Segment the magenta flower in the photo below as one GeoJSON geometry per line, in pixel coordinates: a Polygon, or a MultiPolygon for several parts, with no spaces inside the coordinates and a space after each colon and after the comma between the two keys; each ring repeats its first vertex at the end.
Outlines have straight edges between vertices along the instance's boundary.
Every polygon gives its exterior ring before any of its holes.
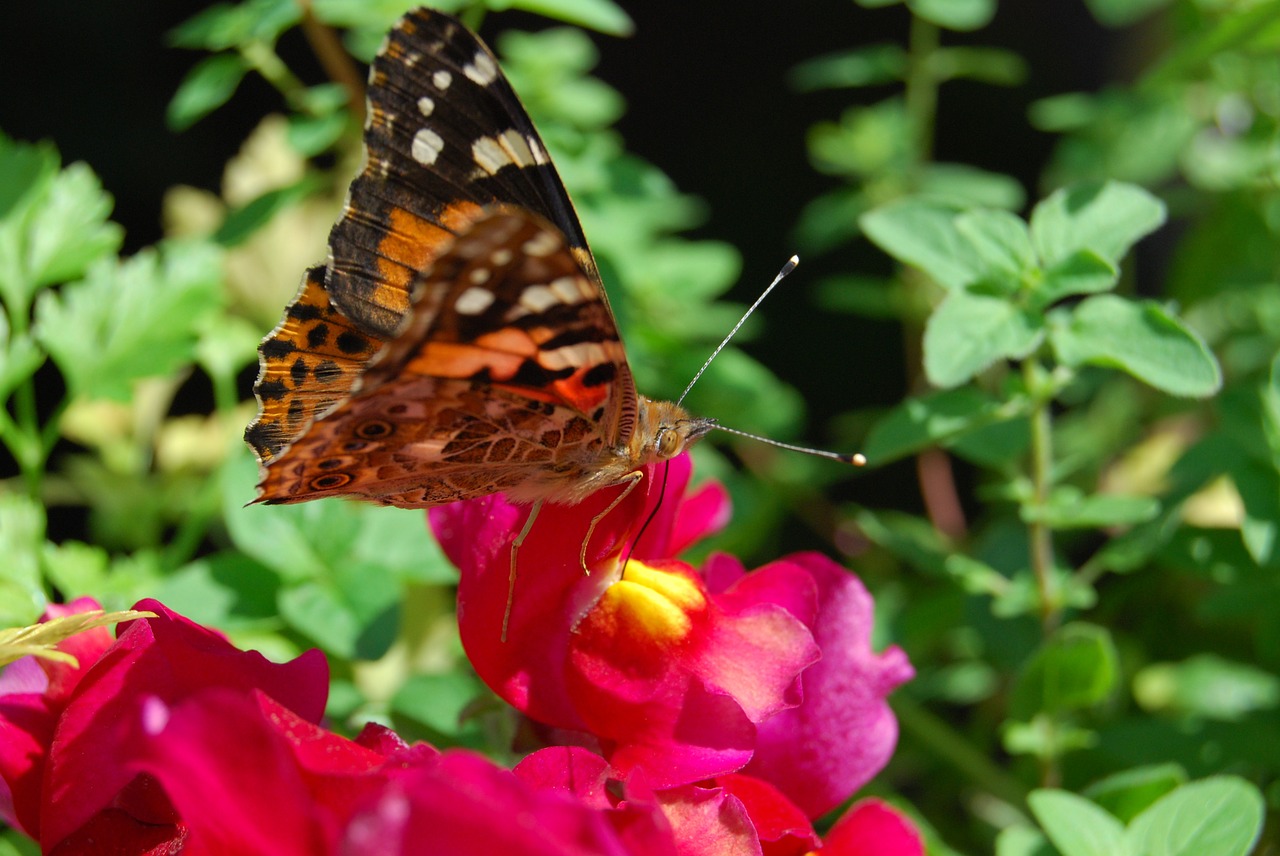
{"type": "Polygon", "coordinates": [[[686,455],[671,463],[665,491],[660,467],[647,473],[644,483],[600,520],[588,549],[590,576],[584,574],[579,561],[581,534],[617,495],[617,490],[604,490],[577,506],[545,506],[522,547],[507,642],[501,639],[501,619],[507,603],[511,544],[528,511],[494,496],[431,510],[430,521],[447,553],[460,567],[459,622],[463,643],[478,674],[508,702],[539,722],[592,735],[621,776],[642,768],[650,786],[661,789],[740,769],[753,755],[757,724],[800,701],[796,677],[819,656],[804,622],[767,594],[796,586],[795,599],[812,605],[817,595],[812,580],[783,567],[713,596],[690,566],[664,558],[725,519],[723,490],[712,486],[684,501],[690,466],[686,455]],[[652,514],[652,522],[637,543],[637,531],[652,514]],[[623,568],[622,559],[630,544],[630,560],[623,568]]]}
{"type": "Polygon", "coordinates": [[[670,556],[727,518],[727,500],[714,486],[685,500],[690,465],[684,456],[674,462],[664,491],[660,469],[599,522],[588,552],[590,577],[581,572],[578,537],[617,494],[607,490],[576,507],[545,506],[521,551],[508,641],[501,640],[501,618],[506,607],[511,543],[528,511],[494,496],[431,511],[431,523],[447,553],[460,566],[459,619],[463,643],[479,675],[505,699],[533,719],[559,729],[587,733],[621,777],[641,770],[650,786],[659,790],[742,770],[775,785],[810,818],[836,807],[884,766],[896,742],[896,721],[884,698],[914,673],[904,653],[894,646],[879,655],[870,649],[871,599],[855,576],[819,554],[797,554],[747,574],[733,557],[714,556],[701,574],[670,556]],[[641,523],[653,517],[623,569],[619,566],[641,523]]]}
{"type": "MultiPolygon", "coordinates": [[[[190,696],[221,686],[244,693],[259,690],[307,721],[319,721],[327,694],[328,668],[319,652],[309,652],[287,664],[272,664],[256,652],[241,652],[216,633],[198,626],[154,601],[142,601],[137,608],[158,613],[158,618],[123,623],[113,644],[103,630],[71,638],[68,649],[79,656],[79,668],[40,664],[50,677],[43,691],[11,691],[0,699],[0,734],[4,734],[4,779],[11,795],[15,824],[40,841],[44,852],[82,852],[88,841],[103,841],[106,834],[155,845],[184,837],[179,817],[155,780],[132,765],[131,742],[146,705],[175,705],[190,696]],[[15,745],[22,754],[16,761],[8,756],[15,745]]],[[[3,684],[11,686],[13,674],[30,676],[31,664],[24,659],[7,667],[3,684]]],[[[73,612],[97,607],[77,600],[73,612]]]]}

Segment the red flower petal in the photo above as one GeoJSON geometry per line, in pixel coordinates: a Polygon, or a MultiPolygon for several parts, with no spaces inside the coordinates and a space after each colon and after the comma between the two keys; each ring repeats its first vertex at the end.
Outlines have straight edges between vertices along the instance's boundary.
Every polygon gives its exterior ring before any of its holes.
{"type": "Polygon", "coordinates": [[[866,799],[852,806],[834,825],[825,837],[825,843],[821,851],[822,856],[924,856],[925,850],[921,835],[910,820],[886,803],[877,799],[866,799]]]}

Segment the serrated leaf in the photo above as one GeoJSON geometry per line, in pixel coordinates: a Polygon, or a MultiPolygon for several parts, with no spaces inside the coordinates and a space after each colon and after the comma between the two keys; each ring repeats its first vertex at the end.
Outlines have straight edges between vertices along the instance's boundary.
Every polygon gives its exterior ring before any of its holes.
{"type": "Polygon", "coordinates": [[[954,387],[964,383],[1002,359],[1024,357],[1037,347],[1044,333],[1040,317],[1032,316],[1005,299],[956,290],[948,295],[929,318],[923,339],[925,372],[931,383],[942,388],[954,387]]]}
{"type": "Polygon", "coordinates": [[[1165,221],[1165,205],[1139,186],[1115,182],[1060,189],[1038,204],[1033,211],[1029,222],[1032,241],[1045,267],[1050,268],[1080,249],[1088,249],[1117,264],[1137,240],[1159,227],[1165,221]]]}
{"type": "Polygon", "coordinates": [[[37,303],[35,336],[57,363],[73,396],[128,401],[135,379],[168,374],[190,360],[198,327],[206,313],[215,312],[222,298],[220,255],[211,245],[199,243],[164,244],[162,251],[146,250],[123,262],[107,261],[96,264],[83,281],[66,287],[61,293],[46,292],[37,303]]]}
{"type": "Polygon", "coordinates": [[[6,220],[21,206],[27,208],[28,198],[41,195],[45,192],[42,188],[51,180],[59,166],[59,157],[56,149],[49,143],[29,144],[12,141],[0,133],[0,223],[6,220]]]}
{"type": "Polygon", "coordinates": [[[0,405],[7,400],[9,393],[17,386],[32,376],[45,361],[45,354],[29,335],[21,335],[11,339],[8,321],[4,314],[0,312],[0,405]]]}
{"type": "Polygon", "coordinates": [[[1134,852],[1164,856],[1244,856],[1251,851],[1261,832],[1264,806],[1263,797],[1253,785],[1235,776],[1217,776],[1185,785],[1162,798],[1141,814],[1129,825],[1126,838],[1134,852]]]}
{"type": "Polygon", "coordinates": [[[1051,714],[1084,709],[1103,702],[1114,693],[1118,684],[1119,659],[1110,635],[1103,627],[1079,622],[1064,626],[1042,645],[1021,673],[1014,691],[1011,709],[1014,716],[1025,719],[1043,711],[1051,714]]]}
{"type": "Polygon", "coordinates": [[[248,65],[238,54],[220,53],[206,58],[195,65],[186,75],[167,106],[166,121],[172,130],[183,131],[227,102],[235,92],[248,70],[248,65]]]}
{"type": "Polygon", "coordinates": [[[1088,364],[1119,369],[1156,388],[1176,396],[1204,398],[1214,394],[1221,387],[1222,377],[1218,363],[1203,341],[1180,321],[1154,302],[1136,302],[1113,295],[1099,295],[1085,299],[1068,313],[1053,316],[1049,337],[1060,361],[1069,366],[1088,364]]]}
{"type": "Polygon", "coordinates": [[[45,518],[43,509],[21,495],[0,493],[0,556],[4,556],[4,561],[0,563],[0,627],[28,623],[37,618],[49,602],[40,571],[38,559],[44,535],[45,518]]]}
{"type": "Polygon", "coordinates": [[[974,389],[963,388],[932,393],[906,400],[877,422],[868,434],[863,452],[873,465],[880,466],[959,436],[981,425],[988,424],[999,407],[999,402],[974,389]]]}
{"type": "Polygon", "coordinates": [[[813,58],[802,63],[794,68],[789,75],[790,82],[799,91],[812,91],[831,88],[847,88],[880,85],[902,79],[906,69],[907,56],[903,47],[896,44],[878,44],[813,58]]]}
{"type": "Polygon", "coordinates": [[[1062,856],[1138,856],[1138,852],[1126,841],[1124,828],[1117,819],[1093,803],[1077,795],[1061,790],[1044,789],[1033,791],[1028,797],[1028,803],[1039,824],[1062,856]]]}
{"type": "Polygon", "coordinates": [[[1021,279],[1036,267],[1036,260],[1025,221],[1011,213],[998,210],[974,209],[962,213],[955,218],[954,225],[958,232],[968,240],[989,271],[1002,273],[1016,280],[1021,279]]]}
{"type": "Polygon", "coordinates": [[[879,207],[861,216],[858,221],[865,235],[882,249],[901,262],[921,269],[940,285],[950,290],[957,290],[981,277],[985,270],[983,260],[956,228],[954,222],[957,211],[954,207],[919,199],[906,199],[879,207]]]}
{"type": "MultiPolygon", "coordinates": [[[[23,197],[14,203],[7,218],[0,225],[0,296],[9,307],[10,313],[25,313],[39,287],[78,278],[92,262],[117,250],[124,234],[119,226],[106,220],[112,208],[112,198],[103,191],[99,180],[85,164],[75,163],[60,172],[29,186],[23,197]]],[[[10,168],[18,168],[24,164],[43,169],[48,162],[48,154],[35,158],[24,156],[25,146],[7,150],[10,168]]]]}
{"type": "Polygon", "coordinates": [[[1033,290],[1037,305],[1046,307],[1068,296],[1109,291],[1114,287],[1118,279],[1118,268],[1092,250],[1082,249],[1070,254],[1045,271],[1043,277],[1033,290]]]}
{"type": "Polygon", "coordinates": [[[913,14],[943,28],[963,32],[974,31],[987,25],[994,16],[996,8],[995,0],[906,0],[906,4],[913,14]]]}

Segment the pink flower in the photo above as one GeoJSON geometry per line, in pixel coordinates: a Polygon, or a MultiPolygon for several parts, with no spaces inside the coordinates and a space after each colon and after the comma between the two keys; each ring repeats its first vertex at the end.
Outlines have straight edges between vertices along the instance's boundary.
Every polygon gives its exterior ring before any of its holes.
{"type": "Polygon", "coordinates": [[[494,496],[431,510],[430,520],[440,542],[462,572],[458,595],[460,633],[468,654],[479,675],[508,702],[539,722],[592,734],[621,776],[642,768],[651,787],[665,788],[740,769],[754,752],[757,723],[800,701],[795,679],[819,654],[802,620],[765,594],[798,585],[797,600],[812,604],[816,595],[812,581],[783,567],[714,596],[690,566],[664,558],[724,519],[726,504],[719,488],[705,489],[685,503],[682,499],[690,471],[687,455],[670,463],[668,475],[659,466],[649,470],[643,483],[600,519],[587,551],[589,577],[580,565],[581,537],[619,492],[605,489],[575,507],[545,505],[519,552],[519,568],[507,641],[502,641],[501,620],[507,603],[511,545],[528,511],[494,496]],[[631,561],[621,565],[629,546],[631,561]]]}
{"type": "MultiPolygon", "coordinates": [[[[137,608],[158,613],[157,618],[122,624],[114,644],[97,631],[70,641],[81,657],[78,669],[58,672],[42,693],[43,701],[35,701],[28,692],[0,699],[0,730],[5,736],[4,744],[24,746],[25,766],[6,761],[3,772],[21,828],[40,841],[45,852],[74,852],[108,833],[156,845],[185,836],[173,807],[154,779],[132,764],[137,726],[157,703],[171,708],[190,696],[222,687],[243,693],[259,690],[306,721],[319,721],[328,689],[327,666],[319,652],[309,652],[287,664],[272,664],[256,652],[239,651],[219,635],[193,623],[153,601],[142,601],[137,608]]],[[[7,668],[3,679],[8,683],[15,666],[20,674],[31,669],[20,661],[7,668]]],[[[77,601],[76,609],[93,608],[77,601]]]]}
{"type": "MultiPolygon", "coordinates": [[[[40,793],[47,760],[47,751],[59,718],[80,679],[114,641],[108,628],[98,627],[71,637],[58,645],[57,649],[78,658],[75,666],[37,657],[25,657],[9,665],[0,676],[0,818],[31,836],[38,837],[40,832],[40,793]]],[[[51,605],[41,620],[100,609],[100,605],[91,598],[81,598],[65,605],[51,605]]]]}

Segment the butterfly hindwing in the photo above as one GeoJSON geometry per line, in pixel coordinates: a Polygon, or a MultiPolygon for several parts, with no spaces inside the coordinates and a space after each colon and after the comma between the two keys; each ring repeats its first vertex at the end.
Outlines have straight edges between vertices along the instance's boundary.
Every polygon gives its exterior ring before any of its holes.
{"type": "Polygon", "coordinates": [[[365,137],[366,165],[352,185],[344,214],[332,231],[326,285],[335,306],[363,328],[390,337],[408,310],[409,290],[416,274],[426,269],[455,235],[465,232],[484,207],[499,204],[521,207],[545,218],[564,234],[581,268],[592,278],[598,278],[570,200],[530,119],[488,48],[454,18],[422,8],[405,16],[389,34],[371,68],[365,137]]]}
{"type": "Polygon", "coordinates": [[[260,493],[267,502],[293,502],[333,495],[350,495],[405,507],[423,507],[503,490],[516,497],[570,497],[607,460],[635,423],[637,398],[614,323],[597,284],[581,272],[560,231],[525,211],[501,209],[489,212],[451,245],[415,283],[412,315],[393,339],[366,367],[350,396],[317,419],[288,449],[289,461],[266,469],[260,493]]]}

